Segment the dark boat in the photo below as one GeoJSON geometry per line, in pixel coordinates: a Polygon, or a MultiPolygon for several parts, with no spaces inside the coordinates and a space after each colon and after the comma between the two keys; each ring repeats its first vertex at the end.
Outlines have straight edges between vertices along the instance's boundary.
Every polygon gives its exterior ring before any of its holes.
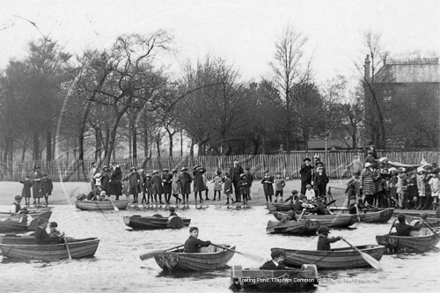
{"type": "MultiPolygon", "coordinates": [[[[306,213],[301,216],[301,219],[305,220],[318,221],[320,222],[320,226],[324,226],[338,228],[342,228],[347,227],[353,224],[358,221],[356,215],[348,214],[332,214],[324,215],[308,214],[306,213]]],[[[273,215],[277,220],[281,220],[285,215],[284,213],[280,212],[274,212],[273,215]]]]}
{"type": "Polygon", "coordinates": [[[38,226],[38,220],[41,216],[41,218],[49,219],[52,213],[51,209],[50,211],[46,211],[32,214],[15,214],[11,215],[7,218],[0,218],[0,233],[25,233],[29,231],[35,231],[38,226]]]}
{"type": "Polygon", "coordinates": [[[123,210],[121,209],[126,209],[129,202],[128,200],[124,199],[120,200],[118,200],[112,201],[106,200],[100,201],[90,200],[76,201],[75,203],[77,208],[83,210],[103,211],[106,210],[114,210],[115,205],[118,209],[123,210]]]}
{"type": "Polygon", "coordinates": [[[280,234],[303,235],[314,235],[320,226],[320,221],[312,220],[300,220],[299,222],[295,221],[286,221],[285,223],[278,221],[268,221],[266,229],[266,233],[276,234],[280,234]]]}
{"type": "Polygon", "coordinates": [[[266,205],[268,209],[270,212],[281,211],[287,211],[294,210],[294,205],[289,203],[266,203],[266,205]]]}
{"type": "Polygon", "coordinates": [[[85,239],[81,239],[69,240],[68,243],[50,244],[45,244],[41,245],[35,244],[0,244],[0,248],[4,257],[15,259],[28,260],[37,260],[50,261],[70,258],[69,257],[69,253],[72,258],[80,258],[93,257],[99,245],[99,239],[95,238],[89,238],[85,239]]]}
{"type": "MultiPolygon", "coordinates": [[[[359,210],[359,217],[361,222],[370,223],[387,223],[394,213],[394,208],[387,208],[385,209],[363,209],[359,210]]],[[[341,207],[337,208],[329,208],[329,210],[335,214],[350,214],[349,208],[341,207]]],[[[357,214],[353,214],[356,215],[357,217],[357,214]]]]}
{"type": "MultiPolygon", "coordinates": [[[[286,258],[284,262],[286,266],[300,267],[304,264],[314,264],[320,269],[347,269],[365,267],[369,267],[370,265],[361,255],[359,252],[350,247],[346,247],[342,248],[337,248],[326,251],[322,250],[303,250],[291,249],[271,248],[274,249],[279,249],[285,252],[286,258]]],[[[381,259],[386,249],[384,246],[376,245],[365,245],[363,246],[355,246],[362,252],[368,254],[378,261],[381,259]]]]}
{"type": "MultiPolygon", "coordinates": [[[[200,253],[184,253],[182,249],[177,249],[162,253],[155,254],[154,257],[158,265],[165,271],[190,271],[209,270],[213,270],[225,267],[227,263],[233,256],[235,252],[217,247],[213,246],[202,247],[200,253]]],[[[231,250],[235,250],[235,246],[223,245],[231,250]]]]}
{"type": "Polygon", "coordinates": [[[142,217],[139,215],[134,215],[132,216],[124,216],[123,218],[126,225],[134,229],[144,230],[163,229],[177,229],[190,226],[191,219],[176,217],[169,219],[166,217],[162,217],[161,215],[157,215],[149,217],[142,217]]]}
{"type": "Polygon", "coordinates": [[[298,292],[313,289],[316,284],[318,284],[318,275],[317,268],[315,265],[305,264],[299,269],[277,270],[269,270],[251,269],[247,268],[243,269],[241,265],[233,265],[231,272],[231,284],[230,289],[234,291],[240,291],[245,290],[261,292],[298,292]]]}
{"type": "Polygon", "coordinates": [[[376,240],[379,245],[384,245],[387,249],[389,253],[408,252],[418,252],[420,253],[428,251],[435,247],[440,241],[440,237],[435,234],[431,233],[429,235],[413,236],[398,236],[397,234],[391,233],[393,234],[379,235],[376,236],[376,240]]]}

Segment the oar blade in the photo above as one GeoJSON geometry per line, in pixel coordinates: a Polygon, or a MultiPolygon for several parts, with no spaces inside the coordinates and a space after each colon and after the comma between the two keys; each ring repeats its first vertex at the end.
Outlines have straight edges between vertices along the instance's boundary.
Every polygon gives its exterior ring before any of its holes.
{"type": "Polygon", "coordinates": [[[158,251],[154,251],[143,254],[139,256],[141,260],[144,260],[154,257],[154,255],[159,254],[164,252],[164,250],[156,250],[158,251]]]}
{"type": "Polygon", "coordinates": [[[377,270],[382,270],[382,266],[379,261],[378,261],[370,255],[362,252],[360,253],[364,260],[370,264],[371,266],[377,270]]]}

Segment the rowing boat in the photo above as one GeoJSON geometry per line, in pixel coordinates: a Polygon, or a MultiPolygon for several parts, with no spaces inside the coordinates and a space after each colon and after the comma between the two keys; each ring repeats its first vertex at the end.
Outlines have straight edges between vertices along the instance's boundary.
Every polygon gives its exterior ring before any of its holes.
{"type": "Polygon", "coordinates": [[[80,209],[81,210],[92,210],[97,211],[110,210],[114,210],[115,205],[118,209],[126,209],[129,202],[128,200],[124,199],[120,200],[111,201],[107,200],[99,201],[90,200],[76,201],[76,208],[80,209]]]}
{"type": "Polygon", "coordinates": [[[33,235],[19,234],[8,234],[4,235],[0,235],[0,243],[3,244],[35,244],[35,238],[33,235]]]}
{"type": "Polygon", "coordinates": [[[428,251],[435,247],[440,241],[440,237],[435,234],[431,233],[429,235],[411,236],[398,236],[397,234],[391,233],[393,234],[379,235],[376,236],[376,240],[379,245],[384,245],[387,249],[389,253],[400,252],[418,252],[420,253],[428,251]]]}
{"type": "Polygon", "coordinates": [[[81,239],[69,240],[68,244],[64,243],[54,244],[45,244],[41,245],[35,244],[0,244],[0,248],[4,257],[15,259],[28,260],[38,260],[49,261],[69,258],[69,251],[71,258],[80,258],[93,257],[99,244],[99,239],[95,238],[88,238],[86,239],[81,239]]]}
{"type": "Polygon", "coordinates": [[[126,225],[134,229],[152,230],[155,229],[176,229],[186,227],[188,227],[191,221],[191,219],[182,218],[178,217],[173,217],[170,219],[161,216],[142,217],[139,215],[134,215],[132,216],[124,216],[123,218],[126,225]]]}
{"type": "MultiPolygon", "coordinates": [[[[387,223],[394,213],[394,208],[388,208],[384,209],[369,209],[359,210],[359,214],[360,220],[361,222],[370,223],[387,223]]],[[[332,213],[337,214],[350,214],[350,210],[348,208],[344,207],[340,207],[336,208],[329,208],[332,213]]]]}
{"type": "Polygon", "coordinates": [[[33,214],[14,214],[7,218],[0,218],[0,233],[24,233],[30,231],[35,231],[38,226],[38,219],[41,218],[49,219],[53,211],[47,211],[33,214]]]}
{"type": "Polygon", "coordinates": [[[316,234],[317,229],[320,227],[320,221],[312,220],[300,220],[299,222],[295,221],[286,221],[285,223],[278,221],[268,221],[266,229],[266,233],[276,234],[280,234],[303,235],[309,235],[316,234]]]}
{"type": "MultiPolygon", "coordinates": [[[[303,220],[320,221],[320,226],[335,227],[340,228],[347,227],[353,224],[358,221],[356,215],[348,214],[339,214],[319,215],[307,213],[302,216],[303,220]]],[[[273,215],[277,220],[281,220],[286,214],[279,212],[274,212],[273,215]]]]}
{"type": "MultiPolygon", "coordinates": [[[[200,253],[184,253],[182,249],[177,249],[161,253],[155,254],[154,257],[158,265],[165,271],[188,271],[211,270],[219,269],[225,266],[233,256],[235,252],[210,245],[209,247],[202,247],[200,253]]],[[[235,250],[235,246],[223,245],[231,250],[235,250]]]]}
{"type": "Polygon", "coordinates": [[[231,272],[231,283],[230,290],[237,291],[249,290],[261,292],[296,292],[313,289],[318,282],[318,273],[315,265],[303,264],[300,269],[274,270],[269,270],[251,269],[247,268],[243,269],[241,265],[233,265],[231,272]]]}
{"type": "MultiPolygon", "coordinates": [[[[359,252],[350,247],[346,247],[342,248],[337,248],[326,251],[324,250],[304,250],[288,249],[272,248],[272,250],[277,249],[284,251],[286,258],[284,262],[285,266],[300,267],[304,264],[314,264],[320,269],[347,269],[365,267],[369,267],[370,265],[361,255],[359,252]]],[[[362,246],[355,246],[362,252],[368,254],[378,261],[381,259],[386,249],[384,246],[376,245],[364,245],[362,246]]]]}

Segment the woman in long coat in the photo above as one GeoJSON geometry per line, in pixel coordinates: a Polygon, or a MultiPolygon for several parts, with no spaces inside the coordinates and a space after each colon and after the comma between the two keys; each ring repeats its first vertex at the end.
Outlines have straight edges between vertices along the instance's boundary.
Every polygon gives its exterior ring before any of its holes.
{"type": "Polygon", "coordinates": [[[189,203],[189,195],[191,192],[191,185],[192,179],[191,175],[187,172],[189,170],[185,167],[184,166],[181,170],[180,178],[181,190],[182,195],[183,199],[183,203],[189,203]]]}
{"type": "Polygon", "coordinates": [[[31,172],[29,177],[32,183],[32,193],[34,200],[33,204],[36,204],[36,202],[40,203],[40,198],[42,197],[41,188],[41,179],[43,174],[42,173],[40,169],[40,166],[36,165],[34,167],[34,171],[31,172]]]}

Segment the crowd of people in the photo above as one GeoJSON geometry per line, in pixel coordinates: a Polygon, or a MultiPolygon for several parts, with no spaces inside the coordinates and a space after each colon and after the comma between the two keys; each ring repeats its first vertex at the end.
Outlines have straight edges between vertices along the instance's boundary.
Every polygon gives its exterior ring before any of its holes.
{"type": "Polygon", "coordinates": [[[91,187],[91,192],[87,195],[82,195],[77,199],[84,200],[104,200],[110,195],[116,196],[116,200],[125,193],[126,197],[133,196],[133,203],[148,204],[170,204],[173,197],[176,204],[190,204],[190,194],[194,192],[194,202],[195,204],[210,200],[208,192],[208,183],[212,183],[214,191],[213,200],[220,201],[223,193],[226,199],[226,204],[229,204],[241,202],[245,204],[251,199],[250,190],[254,178],[249,168],[243,169],[235,159],[229,173],[222,174],[222,171],[218,170],[212,180],[208,180],[206,176],[206,169],[199,165],[193,166],[191,174],[186,166],[179,169],[170,170],[165,168],[160,171],[155,169],[152,173],[146,173],[143,168],[138,171],[136,167],[132,167],[129,174],[124,178],[120,167],[115,161],[111,167],[105,165],[100,172],[96,167],[96,163],[93,163],[89,174],[91,187]]]}
{"type": "Polygon", "coordinates": [[[428,210],[431,209],[436,210],[439,205],[439,199],[440,187],[438,178],[440,170],[436,163],[430,164],[423,159],[419,166],[406,165],[391,162],[385,157],[376,159],[374,150],[368,150],[365,159],[365,163],[362,170],[356,170],[351,178],[347,183],[348,206],[356,204],[366,206],[370,206],[382,208],[393,207],[404,209],[428,210]]]}
{"type": "Polygon", "coordinates": [[[40,204],[40,199],[43,198],[45,199],[45,204],[48,205],[49,203],[49,196],[51,196],[53,188],[53,184],[51,180],[46,173],[42,174],[40,166],[35,165],[33,171],[29,175],[25,176],[25,179],[20,181],[23,185],[21,197],[25,199],[25,205],[29,206],[31,201],[31,197],[33,197],[33,204],[40,204]]]}

